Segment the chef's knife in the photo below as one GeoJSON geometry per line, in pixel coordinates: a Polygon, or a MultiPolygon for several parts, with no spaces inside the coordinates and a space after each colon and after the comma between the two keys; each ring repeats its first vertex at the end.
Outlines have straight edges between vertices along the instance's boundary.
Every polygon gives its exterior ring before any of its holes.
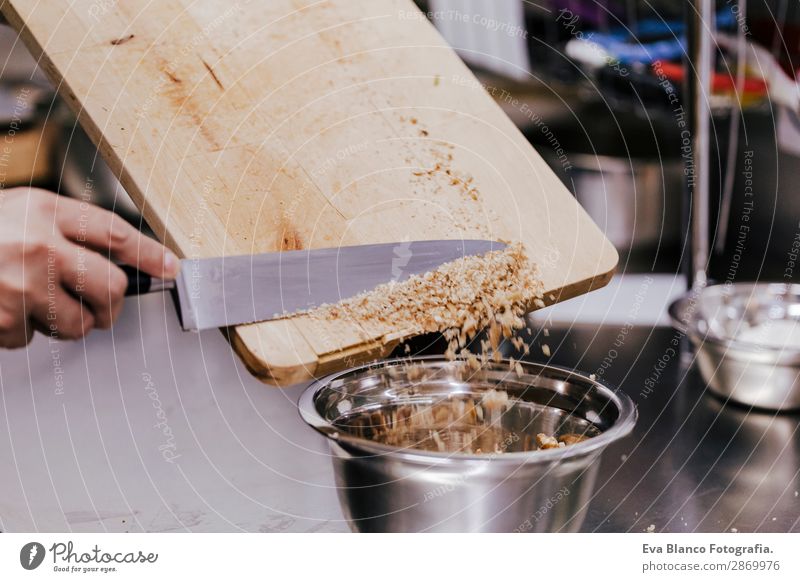
{"type": "Polygon", "coordinates": [[[179,274],[174,282],[153,278],[130,267],[124,266],[129,282],[126,296],[167,290],[171,291],[183,329],[196,331],[271,320],[326,304],[335,303],[386,283],[403,280],[412,275],[434,270],[443,264],[465,256],[505,249],[504,243],[484,240],[438,240],[390,243],[311,250],[288,251],[265,254],[182,260],[179,274]]]}

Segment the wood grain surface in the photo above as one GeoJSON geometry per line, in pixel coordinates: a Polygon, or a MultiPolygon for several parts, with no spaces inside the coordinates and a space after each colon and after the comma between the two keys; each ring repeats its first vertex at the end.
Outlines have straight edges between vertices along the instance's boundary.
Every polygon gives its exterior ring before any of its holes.
{"type": "MultiPolygon", "coordinates": [[[[410,0],[271,0],[267,1],[177,0],[77,0],[73,1],[3,0],[2,11],[38,59],[158,236],[182,257],[203,257],[371,243],[444,238],[485,238],[524,242],[532,260],[539,265],[547,293],[559,301],[607,284],[617,263],[617,252],[459,58],[410,0]]],[[[227,330],[233,346],[253,374],[269,383],[287,385],[387,354],[400,340],[416,331],[391,329],[370,333],[348,322],[318,323],[303,316],[227,330]]]]}

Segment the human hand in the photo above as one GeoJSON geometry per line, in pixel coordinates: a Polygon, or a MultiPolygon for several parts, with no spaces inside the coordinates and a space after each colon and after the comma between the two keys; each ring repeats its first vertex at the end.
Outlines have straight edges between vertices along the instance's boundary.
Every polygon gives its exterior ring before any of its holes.
{"type": "Polygon", "coordinates": [[[13,348],[28,345],[36,329],[55,338],[78,339],[94,328],[110,328],[122,309],[127,277],[110,259],[134,266],[155,277],[173,279],[179,270],[179,260],[162,245],[144,235],[116,215],[87,203],[65,198],[44,190],[33,188],[0,189],[0,347],[13,348]]]}

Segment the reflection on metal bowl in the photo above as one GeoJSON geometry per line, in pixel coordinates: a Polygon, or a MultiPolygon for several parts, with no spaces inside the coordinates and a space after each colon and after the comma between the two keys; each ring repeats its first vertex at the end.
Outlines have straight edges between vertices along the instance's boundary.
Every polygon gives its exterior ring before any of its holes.
{"type": "Polygon", "coordinates": [[[690,292],[673,303],[669,308],[674,327],[686,332],[697,352],[697,362],[702,377],[712,391],[721,396],[742,404],[776,410],[800,409],[800,348],[791,337],[779,338],[776,333],[787,324],[800,333],[800,285],[746,283],[740,284],[710,286],[698,292],[690,292]]]}
{"type": "Polygon", "coordinates": [[[396,359],[378,365],[358,367],[323,379],[310,386],[300,399],[300,412],[306,422],[329,438],[336,481],[343,510],[353,530],[376,532],[460,531],[577,531],[581,525],[592,493],[601,454],[608,444],[627,435],[635,424],[636,410],[630,398],[578,373],[561,368],[522,362],[522,376],[510,371],[508,361],[489,365],[476,372],[464,363],[435,358],[396,359]],[[577,434],[591,437],[558,449],[535,450],[534,440],[537,433],[572,438],[577,434]],[[386,434],[403,415],[415,417],[414,430],[389,438],[386,434]]]}

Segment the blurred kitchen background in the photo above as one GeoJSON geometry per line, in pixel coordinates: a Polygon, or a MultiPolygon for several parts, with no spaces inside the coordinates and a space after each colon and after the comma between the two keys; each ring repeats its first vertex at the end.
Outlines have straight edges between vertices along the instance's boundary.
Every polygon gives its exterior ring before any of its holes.
{"type": "MultiPolygon", "coordinates": [[[[681,123],[685,43],[684,13],[690,2],[615,0],[422,0],[418,3],[605,232],[620,252],[619,273],[611,287],[548,311],[549,319],[614,322],[626,310],[644,277],[654,277],[655,287],[647,294],[653,305],[643,323],[666,323],[665,306],[685,289],[680,273],[688,221],[684,192],[686,129],[681,123]]],[[[718,0],[716,15],[716,61],[710,107],[713,112],[711,194],[712,278],[719,281],[780,280],[800,225],[800,198],[795,195],[800,151],[800,124],[795,76],[800,48],[800,4],[787,0],[718,0]]],[[[11,154],[4,159],[5,186],[32,183],[76,197],[86,196],[146,229],[128,197],[76,121],[10,28],[1,26],[0,46],[3,62],[0,90],[1,123],[19,125],[11,154]]]]}

